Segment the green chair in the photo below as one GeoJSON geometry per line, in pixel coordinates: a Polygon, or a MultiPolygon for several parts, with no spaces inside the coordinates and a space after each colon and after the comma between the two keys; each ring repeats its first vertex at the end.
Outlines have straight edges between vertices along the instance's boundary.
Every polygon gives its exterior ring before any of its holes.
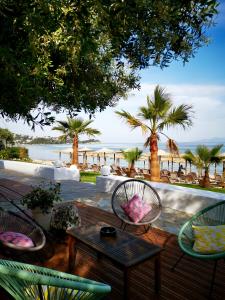
{"type": "Polygon", "coordinates": [[[90,280],[77,276],[45,268],[13,261],[5,260],[0,260],[0,284],[15,300],[56,300],[89,299],[101,299],[111,291],[111,287],[108,285],[90,280]]]}
{"type": "Polygon", "coordinates": [[[192,225],[201,226],[210,226],[225,225],[225,201],[221,201],[200,211],[196,214],[188,221],[183,225],[179,233],[178,238],[178,243],[180,247],[183,252],[176,262],[172,268],[174,270],[185,254],[197,259],[208,260],[215,260],[214,266],[211,283],[210,290],[210,296],[212,292],[214,283],[218,259],[225,259],[225,251],[213,254],[204,254],[198,253],[193,250],[194,238],[194,234],[193,230],[192,225]]]}

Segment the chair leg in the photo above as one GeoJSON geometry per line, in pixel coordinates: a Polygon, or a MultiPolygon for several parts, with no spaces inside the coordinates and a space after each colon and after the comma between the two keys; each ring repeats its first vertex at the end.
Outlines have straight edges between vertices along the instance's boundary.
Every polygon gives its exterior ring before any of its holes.
{"type": "Polygon", "coordinates": [[[127,225],[123,220],[120,226],[120,228],[123,232],[124,231],[127,225]]]}
{"type": "Polygon", "coordinates": [[[213,291],[213,288],[215,280],[216,271],[217,267],[217,261],[218,263],[217,259],[214,264],[213,272],[212,277],[211,284],[210,288],[209,297],[211,300],[211,295],[213,291]]]}
{"type": "Polygon", "coordinates": [[[125,222],[121,221],[120,229],[122,229],[124,223],[125,222]]]}
{"type": "Polygon", "coordinates": [[[150,231],[151,225],[152,224],[145,226],[144,224],[145,233],[148,233],[149,229],[150,231]]]}
{"type": "Polygon", "coordinates": [[[175,263],[171,269],[171,271],[174,271],[177,266],[183,257],[184,257],[185,253],[182,253],[175,263]]]}

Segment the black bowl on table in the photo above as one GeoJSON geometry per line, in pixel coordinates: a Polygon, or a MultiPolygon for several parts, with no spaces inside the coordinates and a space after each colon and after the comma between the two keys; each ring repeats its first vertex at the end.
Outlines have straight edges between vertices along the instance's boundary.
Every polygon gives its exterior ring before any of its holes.
{"type": "Polygon", "coordinates": [[[116,229],[113,227],[108,226],[106,227],[102,227],[100,230],[100,235],[103,237],[115,237],[116,235],[116,229]]]}

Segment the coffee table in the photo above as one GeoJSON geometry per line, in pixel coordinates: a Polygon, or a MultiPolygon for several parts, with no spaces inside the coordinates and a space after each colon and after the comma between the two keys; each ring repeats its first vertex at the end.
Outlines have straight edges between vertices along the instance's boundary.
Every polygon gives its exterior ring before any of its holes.
{"type": "Polygon", "coordinates": [[[104,226],[111,226],[105,223],[99,223],[95,225],[83,226],[77,228],[73,228],[66,230],[70,237],[69,242],[69,270],[72,271],[75,265],[76,255],[79,244],[80,243],[85,245],[96,251],[97,257],[100,258],[106,257],[114,264],[123,271],[124,277],[124,299],[128,299],[128,286],[129,272],[133,266],[134,267],[150,259],[154,259],[155,285],[155,291],[159,292],[161,285],[161,268],[160,255],[162,248],[121,230],[116,228],[117,232],[116,237],[100,237],[100,228],[104,226]]]}

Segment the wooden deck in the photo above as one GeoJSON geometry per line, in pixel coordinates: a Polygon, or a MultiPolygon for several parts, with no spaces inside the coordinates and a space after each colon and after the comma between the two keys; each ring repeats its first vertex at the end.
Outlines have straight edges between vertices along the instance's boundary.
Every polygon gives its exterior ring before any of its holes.
{"type": "MultiPolygon", "coordinates": [[[[178,266],[175,272],[169,270],[181,253],[177,244],[176,236],[167,233],[154,228],[150,233],[141,236],[147,241],[157,243],[165,249],[162,253],[162,285],[160,294],[156,295],[154,291],[154,273],[152,261],[146,262],[132,270],[130,274],[129,289],[129,293],[130,299],[138,300],[157,299],[182,300],[186,299],[197,300],[209,299],[208,297],[209,290],[213,266],[212,262],[196,260],[185,256],[178,266]]],[[[73,273],[88,278],[110,284],[112,287],[112,293],[106,298],[119,300],[123,298],[123,276],[121,271],[111,264],[111,262],[105,259],[97,260],[94,253],[85,248],[78,252],[77,259],[77,263],[73,273]]],[[[60,239],[57,237],[53,244],[48,244],[43,255],[49,254],[54,249],[54,254],[50,257],[46,258],[45,262],[41,263],[38,258],[35,263],[59,270],[64,271],[68,271],[68,237],[60,239]]],[[[95,208],[78,203],[77,205],[83,224],[95,224],[102,221],[117,227],[121,224],[113,214],[95,208]]],[[[225,265],[224,261],[220,261],[219,263],[212,297],[210,299],[225,299],[225,265]]],[[[128,228],[129,232],[137,233],[133,227],[128,228]]],[[[17,186],[22,192],[26,188],[17,186]]],[[[9,298],[0,297],[1,300],[9,298]]]]}

